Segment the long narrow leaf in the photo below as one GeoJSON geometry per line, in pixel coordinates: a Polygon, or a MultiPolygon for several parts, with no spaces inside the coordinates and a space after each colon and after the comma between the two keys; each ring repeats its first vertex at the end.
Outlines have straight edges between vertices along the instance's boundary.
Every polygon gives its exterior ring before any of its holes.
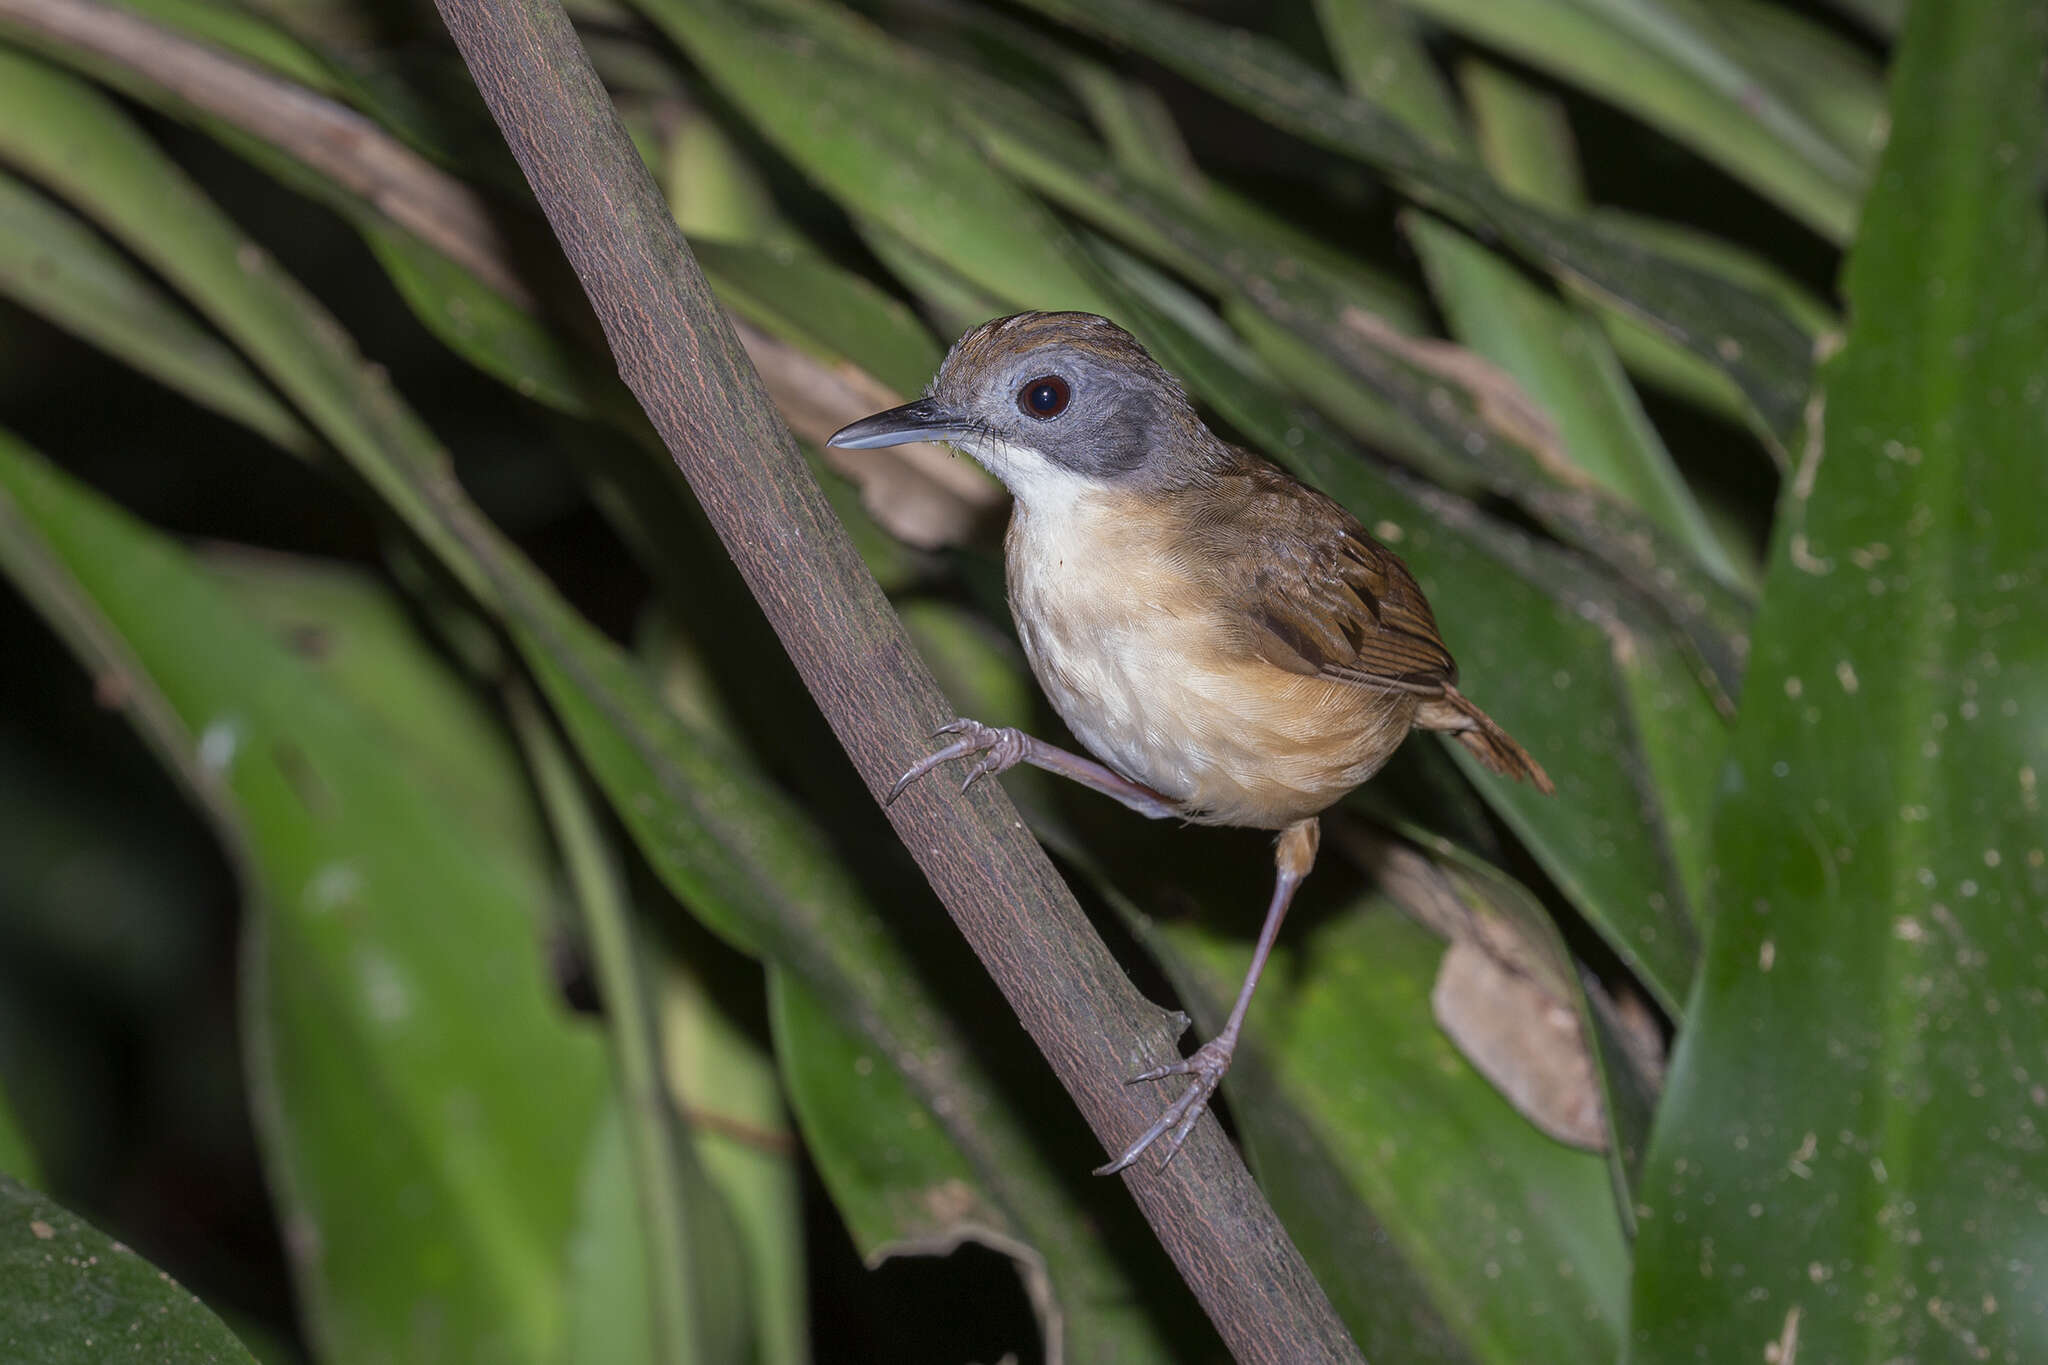
{"type": "Polygon", "coordinates": [[[1797,328],[1762,297],[1602,233],[1597,225],[1548,213],[1506,195],[1475,167],[1437,157],[1406,127],[1377,106],[1348,93],[1273,41],[1148,0],[1030,0],[1032,7],[1081,29],[1133,47],[1275,126],[1378,167],[1427,204],[1470,223],[1496,231],[1517,250],[1550,269],[1563,284],[1621,304],[1729,375],[1745,394],[1764,431],[1788,440],[1802,409],[1810,365],[1807,342],[1797,328]]]}
{"type": "Polygon", "coordinates": [[[0,291],[203,405],[241,423],[285,449],[309,456],[317,441],[233,351],[87,225],[13,176],[0,170],[0,291]]]}
{"type": "Polygon", "coordinates": [[[123,676],[137,720],[221,821],[263,911],[253,918],[247,990],[253,1075],[275,1195],[286,1217],[316,1337],[327,1351],[422,1360],[547,1361],[562,1329],[563,1302],[556,1269],[574,1206],[569,1172],[579,1167],[608,1079],[594,1033],[570,1019],[542,978],[537,939],[542,891],[387,754],[385,735],[244,616],[177,551],[7,441],[0,449],[0,554],[10,575],[97,671],[123,676]]]}
{"type": "MultiPolygon", "coordinates": [[[[1858,196],[1869,171],[1870,140],[1843,136],[1837,122],[1817,120],[1804,108],[1799,85],[1781,86],[1777,67],[1752,61],[1745,42],[1723,30],[1712,8],[1665,0],[1519,0],[1511,5],[1482,0],[1402,0],[1416,11],[1593,92],[1634,113],[1748,182],[1831,239],[1843,242],[1853,230],[1858,196]]],[[[1859,72],[1868,115],[1875,121],[1874,82],[1859,72]]]]}
{"type": "Polygon", "coordinates": [[[838,60],[818,60],[804,36],[746,23],[741,10],[726,1],[641,0],[647,16],[684,46],[728,95],[778,144],[805,149],[804,165],[833,195],[910,245],[948,260],[981,287],[1008,298],[1032,297],[1044,307],[1104,311],[1104,299],[1047,211],[987,166],[974,144],[912,100],[881,99],[860,70],[838,60]],[[972,240],[972,249],[954,250],[962,237],[972,240]],[[804,99],[789,99],[791,88],[802,88],[804,99]]]}
{"type": "MultiPolygon", "coordinates": [[[[1628,382],[1618,358],[1589,310],[1541,290],[1480,243],[1416,217],[1407,221],[1452,324],[1453,335],[1504,367],[1553,415],[1569,459],[1610,490],[1639,508],[1724,584],[1747,586],[1742,570],[1718,541],[1628,382]]],[[[1503,184],[1537,190],[1544,203],[1564,203],[1579,212],[1577,155],[1560,106],[1507,73],[1472,62],[1460,74],[1472,101],[1488,168],[1503,184]]]]}
{"type": "Polygon", "coordinates": [[[1914,5],[1893,81],[1891,137],[1845,278],[1853,325],[1812,409],[1809,439],[1786,493],[1715,835],[1716,890],[1706,960],[1652,1144],[1634,1307],[1633,1361],[1751,1358],[1770,1349],[1778,1360],[2039,1359],[2048,1354],[2048,1291],[2035,1261],[2048,1182],[2040,1077],[2048,1036],[2040,1003],[2048,882],[2037,775],[2048,768],[2048,569],[2040,518],[2048,503],[2047,238],[2038,190],[2048,166],[2040,74],[2048,52],[2048,5],[1914,5]]]}

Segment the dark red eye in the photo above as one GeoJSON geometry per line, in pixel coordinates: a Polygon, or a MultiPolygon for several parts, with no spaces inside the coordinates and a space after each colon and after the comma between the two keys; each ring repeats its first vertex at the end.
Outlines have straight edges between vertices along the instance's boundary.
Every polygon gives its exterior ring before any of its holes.
{"type": "Polygon", "coordinates": [[[1020,390],[1018,398],[1020,409],[1027,415],[1040,419],[1049,419],[1058,415],[1067,408],[1071,395],[1069,384],[1057,375],[1048,375],[1031,380],[1020,390]]]}

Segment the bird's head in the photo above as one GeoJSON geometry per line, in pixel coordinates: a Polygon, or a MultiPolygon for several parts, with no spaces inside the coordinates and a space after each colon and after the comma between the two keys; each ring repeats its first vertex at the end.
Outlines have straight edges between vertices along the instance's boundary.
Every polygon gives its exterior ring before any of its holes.
{"type": "Polygon", "coordinates": [[[830,437],[828,445],[859,449],[935,440],[945,442],[973,457],[1026,502],[1088,486],[1163,486],[1198,479],[1218,448],[1175,380],[1125,330],[1094,314],[1033,312],[997,319],[970,330],[953,346],[922,399],[852,423],[830,437]]]}

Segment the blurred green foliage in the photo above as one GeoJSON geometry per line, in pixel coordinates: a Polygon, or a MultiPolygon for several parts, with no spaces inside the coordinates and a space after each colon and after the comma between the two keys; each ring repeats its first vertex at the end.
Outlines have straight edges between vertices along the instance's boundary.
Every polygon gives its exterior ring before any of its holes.
{"type": "MultiPolygon", "coordinates": [[[[1538,754],[1560,785],[1547,801],[1421,739],[1350,802],[1281,945],[1224,1097],[1257,1175],[1369,1359],[1384,1362],[2048,1359],[2042,1267],[2048,883],[2037,774],[2048,768],[2048,362],[2043,103],[2048,7],[1669,0],[1298,0],[1263,7],[1136,0],[581,0],[570,7],[636,141],[854,538],[964,714],[1047,729],[1001,603],[996,489],[957,464],[816,449],[833,426],[913,394],[958,330],[1004,310],[1082,306],[1116,316],[1178,374],[1215,424],[1338,497],[1417,571],[1474,696],[1538,754]]],[[[174,1361],[1204,1360],[1222,1350],[1077,1120],[871,807],[636,408],[430,9],[337,0],[0,0],[0,934],[0,1356],[95,1361],[109,1332],[174,1361]]],[[[1024,771],[1005,780],[1141,981],[1212,1030],[1248,951],[1266,860],[1252,835],[1154,828],[1024,771]]]]}

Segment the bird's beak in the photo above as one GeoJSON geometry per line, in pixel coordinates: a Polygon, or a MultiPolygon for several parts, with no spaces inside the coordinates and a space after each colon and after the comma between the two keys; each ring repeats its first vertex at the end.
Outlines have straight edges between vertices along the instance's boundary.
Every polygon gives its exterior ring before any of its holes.
{"type": "Polygon", "coordinates": [[[827,446],[849,449],[879,448],[923,441],[942,441],[955,440],[972,434],[973,428],[969,422],[928,397],[856,421],[840,429],[827,440],[827,446]]]}

